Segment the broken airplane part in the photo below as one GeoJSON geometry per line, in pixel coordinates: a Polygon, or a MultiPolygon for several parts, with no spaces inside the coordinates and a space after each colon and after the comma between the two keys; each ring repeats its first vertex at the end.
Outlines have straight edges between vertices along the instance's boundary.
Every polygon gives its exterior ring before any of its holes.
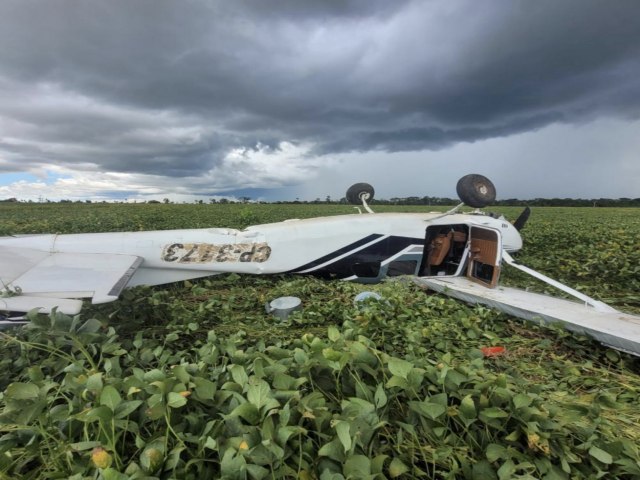
{"type": "Polygon", "coordinates": [[[412,274],[421,285],[472,303],[485,303],[520,317],[564,322],[571,328],[590,334],[609,345],[640,355],[640,318],[623,314],[579,293],[582,304],[561,300],[563,308],[553,304],[547,308],[538,295],[514,289],[497,288],[503,261],[555,286],[562,285],[515,263],[509,255],[523,247],[519,232],[529,217],[528,207],[512,225],[504,217],[479,211],[495,200],[495,186],[485,177],[473,173],[460,179],[455,189],[463,203],[445,213],[394,213],[374,214],[368,203],[374,197],[374,189],[367,183],[358,183],[348,189],[346,196],[350,202],[362,206],[368,213],[286,221],[249,227],[243,230],[220,228],[158,231],[0,237],[0,280],[3,286],[0,309],[9,312],[25,312],[36,308],[44,314],[55,308],[64,313],[77,314],[82,306],[82,299],[89,299],[95,304],[116,300],[124,288],[140,285],[156,285],[232,272],[246,274],[308,274],[326,278],[375,283],[387,277],[412,274]],[[592,314],[595,322],[607,321],[609,330],[594,334],[596,329],[579,324],[576,320],[592,314]],[[461,214],[460,208],[465,204],[477,210],[461,214]],[[509,304],[517,297],[521,303],[516,306],[509,304]]]}

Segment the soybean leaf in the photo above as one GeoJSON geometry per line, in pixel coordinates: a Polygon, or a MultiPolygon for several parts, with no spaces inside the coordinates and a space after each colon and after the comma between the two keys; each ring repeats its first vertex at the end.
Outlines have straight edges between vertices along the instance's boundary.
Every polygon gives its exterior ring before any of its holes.
{"type": "Polygon", "coordinates": [[[371,473],[374,474],[382,474],[383,472],[384,463],[388,457],[388,455],[380,454],[382,455],[377,455],[371,462],[371,473]]]}
{"type": "Polygon", "coordinates": [[[393,357],[389,358],[388,366],[389,370],[392,374],[402,378],[406,380],[409,373],[413,367],[413,364],[407,361],[393,357]]]}
{"type": "Polygon", "coordinates": [[[105,406],[109,408],[114,412],[122,400],[117,390],[111,385],[107,385],[102,391],[100,395],[100,404],[105,406]]]}
{"type": "Polygon", "coordinates": [[[248,464],[246,467],[247,471],[249,474],[249,478],[257,480],[261,480],[265,478],[269,475],[270,471],[266,468],[259,465],[248,464]]]}
{"type": "Polygon", "coordinates": [[[350,424],[345,421],[338,421],[335,427],[338,437],[344,449],[345,453],[349,452],[351,448],[352,442],[350,431],[350,424]]]}
{"type": "Polygon", "coordinates": [[[244,368],[240,365],[235,365],[229,366],[229,370],[235,383],[239,384],[240,386],[244,388],[248,381],[248,376],[244,368]]]}
{"type": "Polygon", "coordinates": [[[102,327],[102,323],[98,320],[93,318],[86,321],[83,325],[78,328],[78,333],[97,333],[102,327]]]}
{"type": "Polygon", "coordinates": [[[514,463],[511,459],[507,459],[503,464],[498,470],[497,474],[500,480],[508,480],[512,479],[516,470],[516,467],[514,463]]]}
{"type": "Polygon", "coordinates": [[[97,441],[85,441],[81,442],[78,442],[70,444],[69,446],[72,450],[77,451],[83,451],[92,449],[97,447],[101,445],[101,443],[97,441]]]}
{"type": "Polygon", "coordinates": [[[239,405],[233,410],[229,416],[239,416],[252,425],[256,425],[260,420],[258,408],[253,404],[249,402],[246,402],[239,405]]]}
{"type": "Polygon", "coordinates": [[[213,382],[204,378],[198,377],[194,379],[195,386],[195,393],[198,398],[202,400],[208,399],[212,399],[216,391],[216,384],[213,382]]]}
{"type": "Polygon", "coordinates": [[[345,457],[344,453],[344,449],[341,443],[338,438],[334,438],[332,441],[322,446],[318,451],[318,456],[325,456],[335,461],[340,462],[344,461],[345,457]]]}
{"type": "Polygon", "coordinates": [[[366,478],[371,475],[371,460],[367,457],[363,455],[353,455],[346,459],[343,469],[343,472],[347,478],[366,478]]]}
{"type": "Polygon", "coordinates": [[[115,469],[111,467],[108,468],[101,471],[101,475],[104,480],[126,480],[130,477],[126,475],[119,472],[115,469]]]}
{"type": "Polygon", "coordinates": [[[259,409],[269,401],[271,392],[269,384],[263,380],[257,380],[253,377],[249,384],[247,392],[247,397],[249,401],[259,409]]]}
{"type": "Polygon", "coordinates": [[[416,412],[433,420],[446,412],[446,407],[440,404],[428,402],[410,402],[409,404],[411,409],[416,412]]]}
{"type": "Polygon", "coordinates": [[[102,375],[101,373],[97,373],[89,376],[87,380],[86,387],[89,391],[90,390],[97,392],[101,391],[103,387],[102,375]]]}
{"type": "Polygon", "coordinates": [[[503,418],[508,416],[508,413],[501,409],[496,407],[490,407],[483,409],[480,413],[480,415],[489,418],[503,418]]]}
{"type": "Polygon", "coordinates": [[[612,463],[613,461],[611,454],[593,445],[589,450],[589,454],[596,459],[601,462],[608,465],[612,463]]]}
{"type": "Polygon", "coordinates": [[[179,408],[183,406],[187,403],[187,399],[178,393],[176,392],[169,392],[167,396],[167,403],[169,407],[175,408],[179,408]]]}
{"type": "Polygon", "coordinates": [[[387,403],[387,397],[385,393],[384,388],[382,384],[378,384],[374,395],[374,399],[376,407],[376,408],[380,408],[384,407],[387,403]]]}
{"type": "Polygon", "coordinates": [[[399,458],[394,458],[391,462],[389,466],[389,474],[392,478],[396,478],[408,472],[409,472],[409,467],[402,462],[399,458]]]}
{"type": "Polygon", "coordinates": [[[492,443],[487,446],[486,453],[486,457],[491,463],[499,459],[506,457],[507,453],[507,449],[503,446],[495,443],[492,443]]]}
{"type": "Polygon", "coordinates": [[[143,402],[142,400],[134,400],[132,401],[125,401],[120,403],[116,409],[115,414],[115,418],[120,419],[125,418],[135,411],[143,402]]]}
{"type": "Polygon", "coordinates": [[[532,398],[529,395],[525,394],[518,394],[513,398],[513,402],[516,409],[518,408],[525,407],[529,406],[532,402],[532,398]]]}
{"type": "Polygon", "coordinates": [[[332,342],[336,342],[340,337],[340,333],[336,327],[331,325],[328,329],[328,337],[332,342]]]}
{"type": "Polygon", "coordinates": [[[12,383],[7,387],[5,395],[7,399],[12,400],[29,400],[37,398],[39,394],[39,390],[38,386],[32,383],[12,383]]]}

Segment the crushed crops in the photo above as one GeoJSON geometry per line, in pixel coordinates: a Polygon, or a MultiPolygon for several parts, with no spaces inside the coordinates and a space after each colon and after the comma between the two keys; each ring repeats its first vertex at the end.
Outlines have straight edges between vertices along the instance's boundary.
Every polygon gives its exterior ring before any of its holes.
{"type": "MultiPolygon", "coordinates": [[[[33,315],[27,328],[0,333],[0,402],[0,478],[204,479],[217,478],[383,479],[388,478],[512,479],[635,478],[640,477],[640,380],[638,360],[561,329],[526,323],[483,307],[470,307],[446,297],[426,294],[404,278],[372,286],[291,276],[253,277],[232,274],[166,286],[126,290],[120,302],[87,308],[78,317],[33,315]],[[283,321],[265,313],[265,302],[285,294],[302,298],[304,308],[283,321]],[[383,297],[354,306],[353,298],[363,290],[374,290],[383,297]]],[[[520,261],[627,310],[637,312],[640,223],[634,209],[534,209],[520,261]]],[[[279,213],[275,206],[80,205],[56,215],[49,214],[71,206],[44,206],[42,216],[32,215],[34,225],[47,221],[47,231],[131,229],[231,226],[322,214],[349,212],[350,206],[301,206],[279,213]],[[90,223],[97,218],[118,220],[118,227],[90,223]],[[110,208],[121,210],[109,218],[110,208]]],[[[507,272],[508,283],[541,289],[516,273],[507,272]]],[[[18,234],[15,209],[36,207],[17,205],[2,211],[18,234]]],[[[502,209],[513,219],[517,209],[502,209]]]]}

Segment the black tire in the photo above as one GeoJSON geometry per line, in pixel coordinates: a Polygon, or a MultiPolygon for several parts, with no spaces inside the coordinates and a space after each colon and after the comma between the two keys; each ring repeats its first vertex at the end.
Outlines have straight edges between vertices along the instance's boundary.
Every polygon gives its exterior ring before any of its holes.
{"type": "Polygon", "coordinates": [[[488,178],[478,174],[470,174],[461,178],[458,182],[456,188],[458,196],[462,202],[471,207],[478,208],[482,208],[494,202],[496,197],[496,190],[494,185],[488,178]]]}
{"type": "Polygon", "coordinates": [[[346,197],[347,201],[351,204],[357,205],[361,205],[363,199],[369,203],[374,197],[374,188],[370,184],[366,183],[358,183],[353,185],[348,189],[346,193],[346,197]]]}

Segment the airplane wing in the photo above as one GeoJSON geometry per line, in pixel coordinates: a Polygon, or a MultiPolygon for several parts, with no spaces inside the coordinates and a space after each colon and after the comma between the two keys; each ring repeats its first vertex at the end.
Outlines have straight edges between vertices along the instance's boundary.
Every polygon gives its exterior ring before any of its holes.
{"type": "Polygon", "coordinates": [[[615,310],[609,311],[599,310],[587,304],[502,286],[492,289],[487,288],[464,277],[437,278],[418,277],[413,280],[419,285],[472,304],[482,304],[520,318],[527,320],[540,320],[550,323],[562,323],[567,329],[590,336],[611,347],[640,357],[640,317],[615,310]]]}
{"type": "Polygon", "coordinates": [[[621,312],[609,306],[525,266],[519,264],[505,251],[501,254],[507,264],[575,297],[579,302],[544,295],[508,287],[487,288],[471,278],[461,276],[455,277],[418,277],[413,280],[419,285],[472,304],[483,304],[511,315],[528,320],[541,320],[551,323],[563,323],[567,329],[591,336],[606,345],[640,357],[640,316],[621,312]]]}
{"type": "Polygon", "coordinates": [[[11,247],[0,249],[0,276],[3,286],[2,295],[0,299],[0,310],[15,311],[27,311],[38,307],[42,313],[49,313],[54,306],[63,313],[76,314],[80,311],[82,303],[78,298],[91,298],[93,304],[115,301],[144,259],[132,255],[102,254],[49,253],[35,250],[11,247]]]}

